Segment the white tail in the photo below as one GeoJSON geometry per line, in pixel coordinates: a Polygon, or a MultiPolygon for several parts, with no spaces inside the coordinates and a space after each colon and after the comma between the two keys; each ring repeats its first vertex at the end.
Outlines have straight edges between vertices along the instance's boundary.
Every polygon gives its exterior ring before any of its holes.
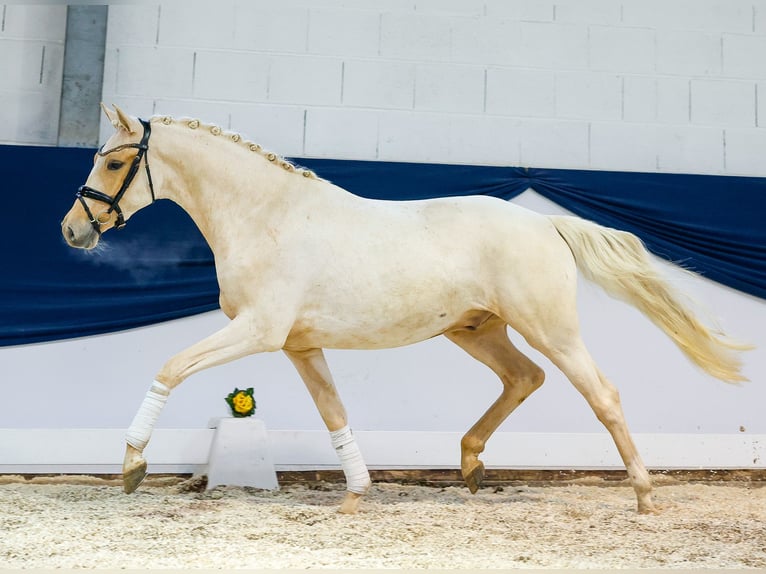
{"type": "Polygon", "coordinates": [[[602,287],[608,293],[635,306],[672,339],[692,362],[714,377],[731,383],[748,380],[741,374],[741,360],[734,351],[749,350],[751,346],[732,341],[723,334],[713,332],[696,318],[686,305],[682,296],[663,278],[640,239],[633,234],[608,228],[575,217],[563,216],[550,216],[551,220],[572,251],[578,267],[585,277],[602,287]]]}

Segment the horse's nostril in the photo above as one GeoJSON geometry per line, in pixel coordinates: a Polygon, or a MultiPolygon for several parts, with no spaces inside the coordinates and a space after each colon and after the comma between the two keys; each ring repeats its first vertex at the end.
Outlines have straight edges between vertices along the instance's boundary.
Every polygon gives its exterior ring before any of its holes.
{"type": "Polygon", "coordinates": [[[66,230],[67,236],[70,242],[74,242],[75,238],[75,234],[71,226],[67,226],[66,230]]]}

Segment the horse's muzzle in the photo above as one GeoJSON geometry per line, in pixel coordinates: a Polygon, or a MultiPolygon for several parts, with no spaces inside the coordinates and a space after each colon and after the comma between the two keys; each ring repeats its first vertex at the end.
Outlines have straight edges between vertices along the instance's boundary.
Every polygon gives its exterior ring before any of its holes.
{"type": "Polygon", "coordinates": [[[69,222],[66,217],[62,223],[62,233],[65,240],[69,246],[82,249],[91,249],[95,247],[99,240],[99,236],[88,221],[83,224],[77,221],[69,222]]]}

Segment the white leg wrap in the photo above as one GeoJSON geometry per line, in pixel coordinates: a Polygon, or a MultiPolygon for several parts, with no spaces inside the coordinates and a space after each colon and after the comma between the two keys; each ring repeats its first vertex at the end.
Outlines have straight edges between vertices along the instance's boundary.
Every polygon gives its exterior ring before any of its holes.
{"type": "Polygon", "coordinates": [[[146,395],[127,432],[126,437],[127,443],[140,451],[144,449],[148,443],[154,426],[168,398],[170,391],[168,387],[158,381],[154,381],[152,386],[146,395]]]}
{"type": "Polygon", "coordinates": [[[358,446],[349,427],[346,426],[341,429],[330,432],[332,444],[338,454],[346,479],[348,491],[359,494],[365,494],[371,485],[370,477],[358,446]]]}

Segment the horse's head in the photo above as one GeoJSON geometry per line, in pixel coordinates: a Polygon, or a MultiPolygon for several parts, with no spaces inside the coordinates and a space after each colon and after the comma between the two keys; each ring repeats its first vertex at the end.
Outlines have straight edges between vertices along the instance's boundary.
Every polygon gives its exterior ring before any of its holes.
{"type": "Polygon", "coordinates": [[[102,109],[116,130],[112,136],[94,156],[94,165],[85,184],[78,189],[74,204],[62,221],[62,233],[68,244],[73,247],[91,249],[96,246],[102,233],[111,228],[122,228],[132,214],[154,201],[154,192],[147,156],[151,128],[149,122],[129,116],[115,106],[113,112],[102,105],[102,109]]]}

